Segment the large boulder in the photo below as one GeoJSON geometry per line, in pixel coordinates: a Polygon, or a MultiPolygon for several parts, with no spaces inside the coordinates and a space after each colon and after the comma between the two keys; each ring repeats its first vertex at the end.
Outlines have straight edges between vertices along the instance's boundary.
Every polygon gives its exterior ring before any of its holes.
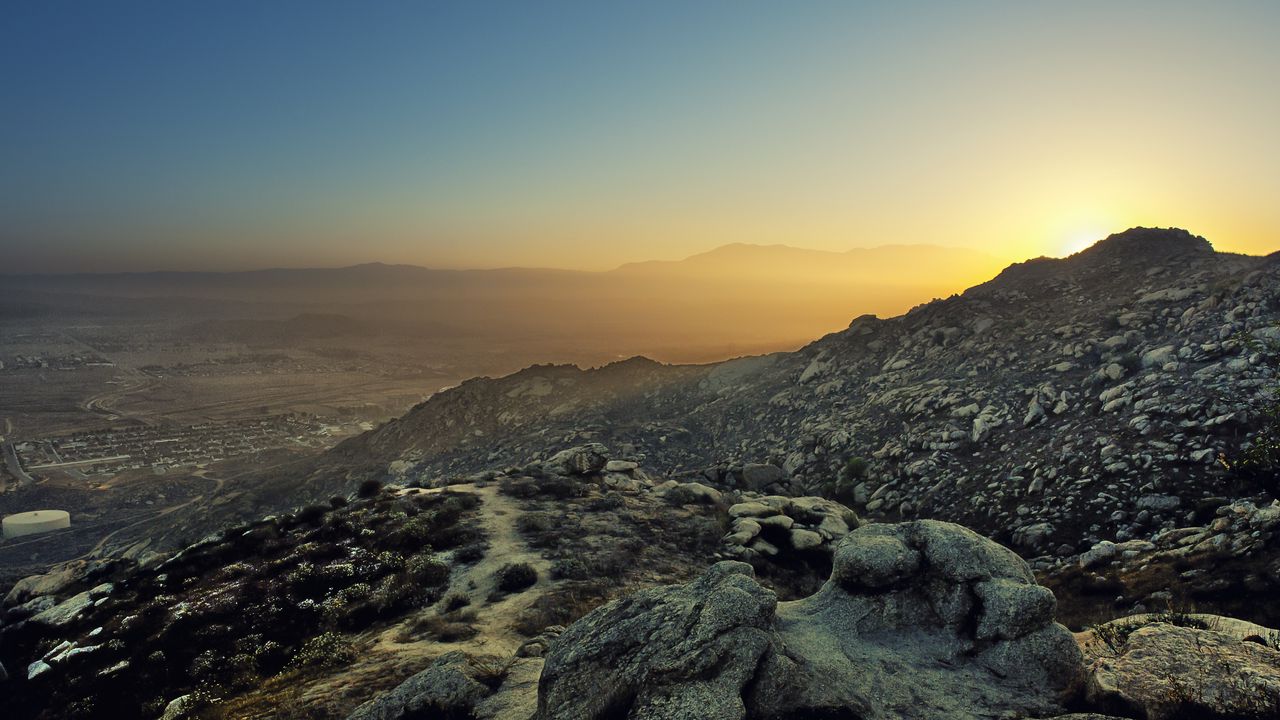
{"type": "Polygon", "coordinates": [[[757,584],[748,565],[722,561],[690,584],[646,590],[600,608],[569,628],[549,652],[541,679],[538,718],[772,718],[795,717],[923,718],[984,718],[1057,715],[1082,680],[1083,661],[1071,633],[1053,621],[1055,603],[1051,592],[1035,584],[1028,566],[1014,553],[959,526],[932,520],[892,525],[868,525],[849,533],[835,549],[832,576],[819,592],[803,600],[779,604],[772,593],[757,584]]]}
{"type": "Polygon", "coordinates": [[[853,531],[836,547],[832,577],[816,595],[779,606],[776,642],[759,673],[749,702],[756,717],[852,715],[862,718],[979,718],[1054,714],[1078,687],[1082,676],[1083,659],[1071,633],[1052,621],[1056,603],[1051,592],[1035,583],[1027,564],[1011,551],[960,526],[931,520],[892,525],[872,524],[853,531]]]}
{"type": "Polygon", "coordinates": [[[740,475],[743,487],[752,490],[761,490],[770,485],[778,482],[787,476],[781,468],[771,464],[758,464],[748,463],[743,466],[740,475]]]}
{"type": "Polygon", "coordinates": [[[1243,641],[1228,633],[1162,623],[1157,623],[1134,630],[1114,657],[1101,657],[1090,668],[1086,696],[1090,704],[1104,711],[1138,715],[1149,720],[1169,720],[1188,717],[1212,719],[1280,717],[1280,652],[1257,642],[1243,641]]]}
{"type": "Polygon", "coordinates": [[[73,562],[64,564],[45,574],[26,577],[16,582],[9,591],[4,599],[3,604],[9,606],[19,605],[38,597],[55,595],[74,583],[79,575],[84,569],[84,563],[77,563],[73,562]]]}
{"type": "Polygon", "coordinates": [[[407,720],[411,718],[429,717],[445,719],[470,717],[475,706],[491,693],[491,689],[477,680],[465,654],[455,651],[442,656],[425,669],[409,678],[395,688],[359,705],[346,720],[407,720]]]}
{"type": "Polygon", "coordinates": [[[755,582],[750,564],[727,561],[718,563],[690,584],[648,589],[596,609],[569,627],[550,649],[539,684],[538,718],[577,719],[616,718],[744,718],[743,690],[770,644],[770,630],[777,601],[775,595],[755,582]]]}

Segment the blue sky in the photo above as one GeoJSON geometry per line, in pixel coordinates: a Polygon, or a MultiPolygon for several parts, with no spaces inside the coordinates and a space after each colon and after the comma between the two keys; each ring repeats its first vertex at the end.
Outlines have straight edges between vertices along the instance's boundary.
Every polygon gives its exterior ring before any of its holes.
{"type": "Polygon", "coordinates": [[[0,247],[11,271],[332,265],[375,260],[449,266],[540,265],[602,268],[628,260],[685,256],[729,241],[774,242],[832,249],[896,242],[948,242],[1021,257],[1137,223],[1186,225],[1222,245],[1260,252],[1275,236],[1277,179],[1280,51],[1270,34],[1280,23],[1280,3],[770,3],[725,1],[672,3],[148,2],[19,2],[0,9],[0,218],[0,247]]]}

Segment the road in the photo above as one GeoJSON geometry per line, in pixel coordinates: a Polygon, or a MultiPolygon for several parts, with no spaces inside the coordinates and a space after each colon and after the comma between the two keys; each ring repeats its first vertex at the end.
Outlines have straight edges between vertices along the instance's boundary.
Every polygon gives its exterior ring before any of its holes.
{"type": "MultiPolygon", "coordinates": [[[[8,471],[11,476],[17,479],[19,486],[36,482],[22,467],[12,443],[6,439],[2,439],[2,447],[0,447],[0,454],[3,454],[5,464],[8,471]]],[[[8,490],[10,488],[4,487],[0,487],[0,492],[8,490]]]]}
{"type": "Polygon", "coordinates": [[[129,378],[129,384],[102,392],[86,400],[82,406],[84,410],[105,416],[109,420],[114,421],[126,417],[146,425],[155,425],[156,421],[138,414],[123,414],[115,410],[111,405],[122,398],[149,388],[155,384],[155,380],[145,376],[129,378]]]}

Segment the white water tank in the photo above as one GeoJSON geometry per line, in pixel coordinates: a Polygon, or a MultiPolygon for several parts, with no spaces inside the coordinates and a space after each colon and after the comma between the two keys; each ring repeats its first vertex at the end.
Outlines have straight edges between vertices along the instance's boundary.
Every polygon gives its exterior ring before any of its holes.
{"type": "Polygon", "coordinates": [[[67,511],[57,510],[38,510],[6,516],[1,522],[3,535],[5,539],[47,532],[70,527],[70,516],[67,511]]]}

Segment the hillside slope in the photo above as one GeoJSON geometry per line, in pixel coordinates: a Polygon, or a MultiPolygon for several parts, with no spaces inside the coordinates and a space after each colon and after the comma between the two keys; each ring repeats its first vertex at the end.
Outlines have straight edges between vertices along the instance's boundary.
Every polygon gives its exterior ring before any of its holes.
{"type": "Polygon", "coordinates": [[[634,450],[663,472],[700,474],[715,482],[737,482],[742,463],[772,463],[783,470],[777,488],[796,493],[816,491],[835,478],[850,458],[866,458],[865,477],[847,491],[872,516],[935,517],[962,522],[1035,550],[1089,543],[1103,536],[1124,538],[1171,521],[1199,496],[1220,494],[1218,456],[1241,448],[1273,383],[1265,342],[1277,334],[1280,264],[1269,258],[1216,253],[1207,241],[1180,230],[1133,229],[1067,259],[1040,259],[1012,266],[991,281],[889,320],[859,317],[847,328],[796,351],[702,366],[664,366],[638,359],[586,372],[572,367],[534,367],[501,379],[473,381],[438,395],[404,416],[335,450],[333,458],[352,458],[426,484],[500,463],[520,464],[548,446],[593,440],[634,450]]]}
{"type": "Polygon", "coordinates": [[[694,366],[670,366],[639,358],[585,371],[573,366],[534,366],[501,379],[478,378],[438,394],[400,418],[343,444],[316,460],[231,486],[225,495],[178,522],[206,529],[212,522],[257,517],[266,508],[288,507],[344,490],[371,476],[429,485],[496,466],[518,466],[557,448],[596,440],[665,474],[693,476],[724,486],[749,484],[791,494],[828,493],[851,459],[860,458],[855,477],[838,490],[863,513],[885,519],[932,517],[966,524],[1031,554],[1077,552],[1104,538],[1123,540],[1175,525],[1203,498],[1228,494],[1219,457],[1245,445],[1275,384],[1268,341],[1280,335],[1280,265],[1275,258],[1216,253],[1207,241],[1180,230],[1138,229],[1120,233],[1071,258],[1035,260],[1012,266],[991,281],[893,318],[858,317],[846,328],[795,351],[694,366]],[[774,466],[744,479],[743,466],[754,463],[774,466]]]}

